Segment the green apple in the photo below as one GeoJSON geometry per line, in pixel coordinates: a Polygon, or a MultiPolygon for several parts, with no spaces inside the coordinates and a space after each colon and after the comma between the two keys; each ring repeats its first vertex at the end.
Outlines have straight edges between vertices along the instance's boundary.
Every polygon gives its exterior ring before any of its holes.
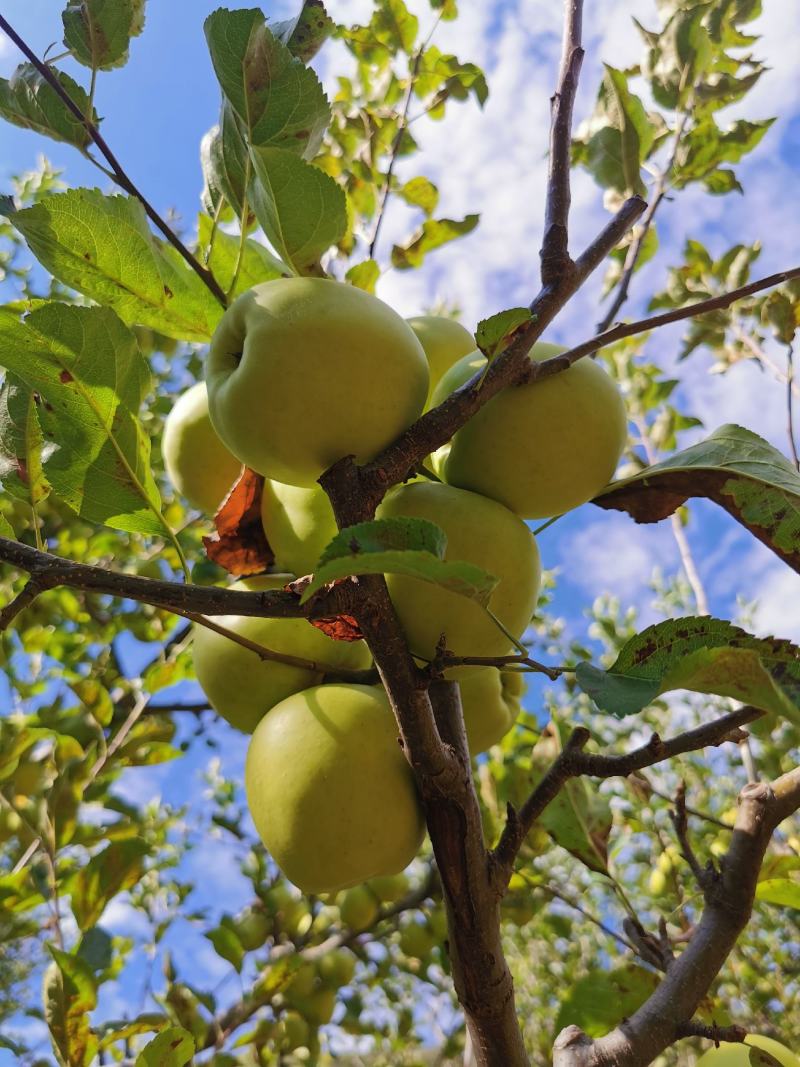
{"type": "Polygon", "coordinates": [[[281,929],[288,935],[290,939],[306,931],[311,924],[312,918],[305,900],[297,894],[295,890],[284,882],[279,882],[267,891],[265,895],[265,902],[269,911],[277,921],[281,929]]]}
{"type": "Polygon", "coordinates": [[[461,693],[462,707],[470,754],[475,755],[498,743],[513,726],[521,707],[521,698],[525,690],[525,680],[522,672],[489,667],[479,667],[460,670],[457,678],[461,693]]]}
{"type": "Polygon", "coordinates": [[[245,781],[248,803],[255,826],[269,852],[286,876],[306,894],[329,892],[357,885],[376,875],[399,873],[411,862],[422,840],[425,825],[413,775],[397,742],[397,729],[386,695],[380,688],[345,684],[330,684],[302,690],[279,703],[264,717],[251,738],[246,760],[245,781]]]}
{"type": "MultiPolygon", "coordinates": [[[[522,520],[502,505],[487,497],[439,483],[420,481],[395,489],[387,495],[377,512],[377,518],[405,516],[426,519],[437,524],[447,536],[446,559],[454,561],[469,561],[500,579],[488,606],[515,638],[520,638],[527,627],[536,605],[540,580],[539,552],[531,532],[522,520]]],[[[445,633],[448,648],[457,655],[486,656],[504,655],[509,649],[509,640],[478,604],[456,593],[419,579],[396,575],[386,575],[389,592],[413,653],[428,660],[433,657],[441,634],[445,633]]]]}
{"type": "Polygon", "coordinates": [[[266,478],[262,496],[262,522],[267,539],[275,555],[277,565],[300,576],[312,573],[323,551],[339,531],[328,496],[319,485],[308,488],[292,486],[266,478]]]}
{"type": "Polygon", "coordinates": [[[330,951],[318,961],[318,972],[321,982],[330,988],[337,989],[350,983],[355,975],[356,967],[356,958],[349,950],[343,948],[330,951]]]}
{"type": "Polygon", "coordinates": [[[469,331],[454,319],[442,316],[430,315],[420,315],[407,320],[422,345],[428,361],[430,378],[428,401],[439,381],[447,370],[457,361],[468,354],[476,351],[475,339],[469,331]]]}
{"type": "Polygon", "coordinates": [[[344,894],[339,906],[340,917],[343,924],[353,930],[359,931],[368,928],[375,920],[379,911],[379,900],[373,891],[366,885],[358,885],[351,888],[344,894]]]}
{"type": "Polygon", "coordinates": [[[211,343],[207,374],[211,420],[224,443],[243,463],[266,476],[290,484],[309,487],[337,460],[351,454],[361,463],[373,458],[419,416],[426,400],[429,376],[426,356],[411,327],[384,302],[360,289],[328,279],[296,277],[264,282],[238,298],[221,319],[211,343]]]}
{"type": "Polygon", "coordinates": [[[762,1067],[767,1067],[776,1061],[784,1067],[800,1067],[800,1057],[778,1041],[767,1037],[750,1033],[745,1039],[744,1043],[735,1043],[721,1042],[719,1046],[706,1051],[697,1062],[697,1067],[762,1067]],[[766,1052],[769,1057],[763,1057],[759,1062],[758,1051],[766,1052]],[[751,1058],[752,1050],[758,1050],[751,1058]]]}
{"type": "Polygon", "coordinates": [[[402,899],[409,891],[409,880],[404,873],[394,875],[380,876],[369,881],[368,886],[382,903],[393,904],[402,899]]]}
{"type": "Polygon", "coordinates": [[[281,1017],[276,1026],[275,1043],[284,1049],[293,1050],[308,1046],[311,1034],[311,1029],[307,1021],[297,1011],[287,1011],[281,1017]]]}
{"type": "Polygon", "coordinates": [[[167,474],[178,492],[194,507],[210,515],[214,514],[241,474],[242,464],[224,445],[211,424],[206,386],[203,381],[192,386],[180,396],[165,420],[162,441],[162,453],[167,474]]]}
{"type": "MultiPolygon", "coordinates": [[[[197,679],[215,710],[231,724],[244,732],[251,733],[266,713],[276,704],[292,694],[321,682],[322,673],[271,660],[262,660],[258,654],[205,627],[194,626],[193,655],[197,679]]],[[[303,619],[276,619],[240,616],[222,616],[213,620],[221,626],[270,650],[323,664],[333,671],[339,668],[361,669],[370,665],[369,652],[364,642],[342,642],[333,640],[303,619]]],[[[235,583],[231,588],[258,591],[282,588],[294,576],[284,574],[255,577],[235,583]]]]}
{"type": "Polygon", "coordinates": [[[335,1007],[336,999],[336,993],[335,989],[323,986],[318,986],[306,996],[298,997],[288,1002],[313,1026],[324,1025],[330,1021],[335,1007]]]}
{"type": "Polygon", "coordinates": [[[244,910],[236,916],[234,921],[235,931],[243,948],[247,951],[255,951],[263,946],[272,930],[272,924],[263,909],[250,907],[244,910]]]}
{"type": "MultiPolygon", "coordinates": [[[[437,473],[449,484],[491,496],[524,518],[533,519],[560,515],[595,497],[613,476],[627,439],[627,417],[619,388],[598,362],[585,357],[563,372],[537,382],[504,389],[481,408],[471,420],[454,435],[449,452],[436,458],[437,473]]],[[[431,404],[436,405],[486,365],[484,357],[479,352],[457,362],[439,383],[431,404]]],[[[532,347],[531,359],[544,360],[565,350],[557,345],[540,342],[532,347]]]]}
{"type": "Polygon", "coordinates": [[[400,947],[405,955],[422,960],[426,959],[436,944],[435,934],[425,925],[412,921],[401,928],[399,941],[400,947]]]}

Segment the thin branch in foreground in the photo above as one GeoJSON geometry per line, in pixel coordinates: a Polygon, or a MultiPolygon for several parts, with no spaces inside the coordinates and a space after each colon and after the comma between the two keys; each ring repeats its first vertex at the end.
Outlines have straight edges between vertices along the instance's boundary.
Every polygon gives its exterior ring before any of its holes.
{"type": "Polygon", "coordinates": [[[717,873],[711,861],[706,868],[702,867],[693,849],[689,836],[688,827],[688,820],[685,800],[686,792],[685,782],[681,781],[675,796],[674,808],[669,810],[669,816],[673,824],[681,853],[691,870],[698,885],[704,894],[712,890],[717,878],[717,873]]]}
{"type": "Polygon", "coordinates": [[[43,592],[49,587],[34,577],[31,577],[13,600],[4,606],[0,612],[0,633],[10,626],[11,622],[43,592]]]}
{"type": "Polygon", "coordinates": [[[18,47],[47,82],[69,110],[82,124],[93,142],[109,164],[114,181],[124,190],[139,201],[152,221],[190,267],[200,278],[221,305],[227,307],[225,295],[211,271],[202,266],[176,234],[161,217],[128,176],[95,125],[81,110],[65,90],[49,65],[41,61],[27,44],[15,31],[4,17],[0,14],[0,28],[18,47]]]}
{"type": "Polygon", "coordinates": [[[573,266],[568,249],[568,222],[571,198],[570,174],[572,116],[584,52],[581,45],[582,29],[583,0],[565,0],[565,13],[561,63],[556,91],[551,99],[551,126],[548,177],[543,244],[540,253],[542,286],[556,285],[573,266]]]}

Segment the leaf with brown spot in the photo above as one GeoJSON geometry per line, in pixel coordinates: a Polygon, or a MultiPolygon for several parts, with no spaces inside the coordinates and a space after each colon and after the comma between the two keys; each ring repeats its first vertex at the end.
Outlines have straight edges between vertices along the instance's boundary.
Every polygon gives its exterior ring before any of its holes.
{"type": "Polygon", "coordinates": [[[639,523],[657,522],[669,516],[690,497],[706,497],[722,507],[793,569],[800,574],[800,474],[784,455],[759,436],[744,428],[729,424],[721,427],[708,438],[629,478],[612,484],[592,502],[599,507],[626,511],[639,523]]]}
{"type": "Polygon", "coordinates": [[[247,467],[215,515],[216,534],[202,538],[208,558],[236,576],[254,575],[267,569],[274,561],[274,555],[265,535],[261,518],[261,498],[265,478],[247,467]]]}

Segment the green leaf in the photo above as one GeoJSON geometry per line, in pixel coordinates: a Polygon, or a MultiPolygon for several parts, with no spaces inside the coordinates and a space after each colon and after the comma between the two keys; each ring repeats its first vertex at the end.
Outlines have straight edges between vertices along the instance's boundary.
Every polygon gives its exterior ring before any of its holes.
{"type": "Polygon", "coordinates": [[[247,192],[252,169],[249,157],[249,151],[239,122],[229,103],[223,99],[219,124],[211,128],[203,137],[200,148],[201,165],[205,182],[203,202],[212,215],[217,209],[220,199],[224,199],[233,209],[244,225],[250,220],[243,220],[247,192]]]}
{"type": "Polygon", "coordinates": [[[245,951],[235,930],[229,925],[223,924],[209,931],[205,935],[212,944],[217,954],[231,964],[237,971],[241,972],[245,951]]]}
{"type": "Polygon", "coordinates": [[[660,106],[670,109],[677,109],[686,101],[695,84],[701,81],[701,76],[707,69],[713,53],[708,33],[702,22],[709,8],[707,3],[696,3],[677,11],[671,16],[660,34],[650,34],[640,28],[651,46],[647,52],[642,72],[649,82],[654,99],[660,106]]]}
{"type": "Polygon", "coordinates": [[[611,971],[593,970],[573,984],[562,1001],[554,1028],[555,1035],[571,1024],[578,1026],[591,1038],[603,1036],[638,1009],[656,989],[660,978],[653,972],[630,962],[611,971]]]}
{"type": "Polygon", "coordinates": [[[56,1055],[62,1067],[88,1067],[95,1056],[98,1044],[96,1035],[90,1029],[89,1014],[96,1006],[97,999],[95,981],[88,964],[78,957],[60,950],[48,943],[48,948],[55,962],[46,969],[43,980],[43,993],[44,1013],[56,1055]]]}
{"type": "Polygon", "coordinates": [[[85,519],[133,532],[157,535],[165,532],[158,491],[149,466],[150,442],[136,415],[150,388],[150,375],[132,334],[109,308],[81,307],[52,303],[33,311],[24,322],[0,316],[0,364],[21,378],[28,388],[37,394],[37,411],[42,433],[49,447],[44,460],[44,473],[56,494],[85,519]]]}
{"type": "Polygon", "coordinates": [[[380,268],[377,262],[373,259],[368,259],[360,263],[356,264],[346,272],[345,279],[348,283],[368,292],[374,294],[377,282],[380,276],[380,268]]]}
{"type": "Polygon", "coordinates": [[[744,194],[744,190],[733,171],[727,168],[718,168],[709,174],[703,179],[703,183],[707,191],[713,195],[725,195],[734,191],[744,194]]]}
{"type": "Polygon", "coordinates": [[[12,540],[16,539],[14,531],[8,520],[0,513],[0,536],[5,537],[12,540]]]}
{"type": "Polygon", "coordinates": [[[170,337],[189,341],[208,342],[223,311],[199,277],[191,270],[172,247],[157,240],[150,232],[142,205],[132,197],[103,195],[98,189],[75,189],[52,195],[29,208],[13,211],[6,202],[4,212],[26,240],[38,261],[60,281],[103,305],[113,308],[124,322],[148,326],[170,337]]]}
{"type": "Polygon", "coordinates": [[[615,190],[624,195],[638,194],[645,195],[646,191],[641,178],[641,166],[654,142],[654,128],[639,97],[629,91],[627,74],[606,64],[594,113],[577,131],[574,144],[574,160],[585,167],[601,187],[615,190]]]}
{"type": "Polygon", "coordinates": [[[276,252],[296,274],[303,274],[315,269],[320,255],[342,238],[347,231],[347,214],[345,194],[338,184],[320,169],[300,159],[291,152],[275,148],[253,150],[254,178],[250,186],[251,203],[259,223],[276,252]]]}
{"type": "Polygon", "coordinates": [[[493,359],[509,345],[520,328],[531,322],[532,316],[529,308],[513,308],[498,313],[479,322],[476,331],[476,341],[478,346],[489,361],[493,359]]]}
{"type": "Polygon", "coordinates": [[[130,888],[140,880],[144,872],[144,859],[149,851],[147,843],[138,837],[122,841],[113,842],[95,856],[73,876],[70,882],[71,905],[77,924],[83,932],[96,925],[108,903],[119,893],[130,888]]]}
{"type": "Polygon", "coordinates": [[[402,51],[410,55],[417,37],[419,20],[409,12],[403,0],[376,0],[375,9],[370,25],[375,37],[394,53],[402,51]]]}
{"type": "MultiPolygon", "coordinates": [[[[607,858],[607,843],[612,824],[612,815],[607,798],[599,795],[594,787],[582,778],[569,780],[556,798],[547,806],[538,821],[556,843],[571,853],[591,870],[608,875],[607,858]]],[[[565,726],[552,720],[544,729],[532,752],[531,761],[532,775],[529,783],[531,792],[539,783],[563,749],[565,726]]]]}
{"type": "Polygon", "coordinates": [[[62,14],[62,21],[64,29],[64,43],[77,61],[87,67],[99,70],[107,70],[122,66],[127,62],[130,39],[140,34],[144,26],[144,0],[69,0],[62,14]]]}
{"type": "Polygon", "coordinates": [[[77,955],[86,962],[93,972],[103,971],[109,967],[113,959],[112,937],[101,927],[95,926],[86,930],[79,943],[77,950],[77,955]]]}
{"type": "Polygon", "coordinates": [[[293,55],[287,46],[272,33],[260,9],[218,10],[206,18],[204,29],[214,69],[224,94],[242,125],[250,147],[282,149],[307,158],[314,158],[330,119],[330,108],[316,73],[293,55]]]}
{"type": "Polygon", "coordinates": [[[0,476],[5,492],[35,508],[49,495],[50,487],[43,469],[43,463],[49,449],[41,430],[33,391],[13,375],[7,373],[0,391],[0,476]]]}
{"type": "MultiPolygon", "coordinates": [[[[250,238],[245,238],[236,284],[231,294],[232,298],[265,281],[287,276],[290,272],[264,245],[250,238]]],[[[217,228],[207,264],[225,292],[229,291],[238,259],[241,240],[239,236],[226,233],[217,228]]],[[[200,249],[207,249],[212,235],[213,220],[204,214],[198,216],[198,241],[200,249]]]]}
{"type": "Polygon", "coordinates": [[[439,195],[437,187],[428,179],[421,175],[410,180],[398,189],[398,194],[407,204],[421,208],[430,218],[438,203],[439,195]]]}
{"type": "Polygon", "coordinates": [[[474,600],[486,608],[499,580],[469,562],[445,561],[446,537],[440,528],[428,520],[399,517],[366,522],[341,530],[322,554],[312,582],[304,590],[300,603],[307,601],[314,592],[331,581],[353,575],[384,573],[401,574],[427,581],[474,600]]]}
{"type": "Polygon", "coordinates": [[[336,25],[326,12],[323,0],[303,0],[302,8],[297,18],[273,24],[271,28],[273,33],[286,45],[291,54],[306,63],[312,59],[335,30],[336,25]]]}
{"type": "Polygon", "coordinates": [[[578,664],[576,675],[578,683],[593,699],[599,708],[620,718],[641,711],[659,695],[678,689],[729,697],[776,714],[800,725],[800,649],[789,641],[755,637],[726,621],[707,617],[686,617],[655,624],[626,642],[613,665],[606,672],[585,662],[578,664]]]}
{"type": "Polygon", "coordinates": [[[471,214],[460,220],[445,219],[427,220],[405,245],[394,245],[391,255],[392,265],[398,269],[411,269],[421,266],[427,253],[457,238],[472,232],[478,224],[480,216],[476,214],[471,214]]]}
{"type": "MultiPolygon", "coordinates": [[[[0,79],[0,114],[6,121],[81,149],[86,148],[91,142],[91,138],[84,124],[71,112],[62,99],[32,64],[23,63],[16,68],[10,80],[0,79]]],[[[89,98],[83,89],[65,73],[51,69],[63,89],[84,115],[89,115],[93,124],[98,125],[99,119],[95,111],[89,107],[89,98]]]]}
{"type": "Polygon", "coordinates": [[[98,1046],[102,1049],[108,1048],[119,1042],[147,1033],[162,1031],[169,1025],[169,1021],[165,1016],[152,1013],[145,1013],[131,1020],[111,1020],[102,1024],[103,1033],[98,1046]]]}
{"type": "Polygon", "coordinates": [[[800,909],[800,881],[787,878],[778,878],[759,881],[756,890],[756,899],[763,902],[785,907],[800,909]]]}
{"type": "Polygon", "coordinates": [[[195,1044],[191,1035],[181,1027],[173,1026],[161,1031],[153,1040],[149,1042],[139,1054],[135,1062],[135,1067],[183,1067],[191,1061],[195,1051],[195,1044]]]}
{"type": "Polygon", "coordinates": [[[638,523],[652,523],[668,517],[690,497],[705,497],[717,503],[796,571],[800,573],[800,475],[789,460],[759,436],[744,428],[729,424],[721,427],[708,438],[629,478],[614,483],[592,502],[600,507],[627,511],[638,523]]]}

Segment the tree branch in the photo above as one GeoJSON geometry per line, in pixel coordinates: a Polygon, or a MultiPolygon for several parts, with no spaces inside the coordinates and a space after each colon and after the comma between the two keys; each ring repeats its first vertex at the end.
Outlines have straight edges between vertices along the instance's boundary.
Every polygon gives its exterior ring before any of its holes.
{"type": "Polygon", "coordinates": [[[643,1005],[610,1034],[593,1041],[574,1025],[561,1032],[554,1045],[554,1067],[600,1067],[611,1062],[621,1067],[645,1067],[679,1037],[699,1035],[715,1039],[714,1032],[702,1032],[692,1020],[699,1005],[722,967],[749,919],[754,901],[759,870],[772,835],[779,823],[800,807],[800,766],[772,783],[750,783],[742,789],[730,847],[722,861],[719,876],[707,893],[707,902],[702,917],[682,954],[674,960],[659,986],[643,1005]]]}
{"type": "Polygon", "coordinates": [[[561,63],[556,91],[551,99],[551,125],[548,180],[543,243],[540,253],[542,286],[557,285],[563,276],[573,268],[568,249],[568,222],[571,198],[570,187],[570,168],[572,116],[584,52],[581,46],[583,0],[564,0],[565,10],[561,63]]]}
{"type": "Polygon", "coordinates": [[[201,279],[224,309],[227,305],[225,295],[211,271],[202,266],[134,184],[128,176],[93,122],[85,115],[65,90],[49,65],[41,61],[1,14],[0,28],[18,47],[47,82],[69,110],[82,124],[93,142],[109,164],[114,181],[125,191],[136,198],[143,206],[147,214],[169,243],[174,247],[189,266],[201,279]]]}

